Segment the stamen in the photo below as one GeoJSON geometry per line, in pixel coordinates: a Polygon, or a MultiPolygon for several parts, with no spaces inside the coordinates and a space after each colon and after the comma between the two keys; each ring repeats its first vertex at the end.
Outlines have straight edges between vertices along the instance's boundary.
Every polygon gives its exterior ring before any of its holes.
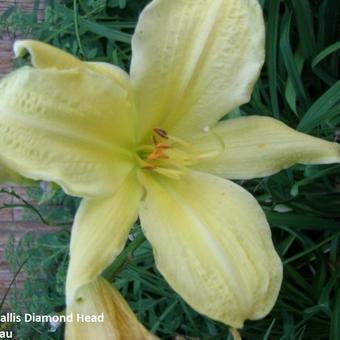
{"type": "Polygon", "coordinates": [[[158,143],[156,146],[156,148],[165,149],[173,148],[172,147],[172,145],[163,143],[158,143]]]}
{"type": "Polygon", "coordinates": [[[155,169],[156,167],[157,169],[157,166],[153,164],[149,164],[147,163],[146,165],[142,166],[142,169],[151,170],[155,169]]]}
{"type": "Polygon", "coordinates": [[[168,159],[168,156],[164,155],[163,153],[163,149],[158,149],[156,148],[147,158],[147,160],[151,160],[164,159],[168,159]]]}
{"type": "Polygon", "coordinates": [[[158,173],[174,179],[180,179],[183,174],[183,172],[178,170],[163,168],[157,168],[153,170],[158,173]]]}
{"type": "Polygon", "coordinates": [[[152,152],[154,150],[154,146],[150,145],[141,145],[143,146],[140,146],[136,149],[138,153],[140,151],[148,152],[152,152]]]}
{"type": "Polygon", "coordinates": [[[161,137],[164,138],[168,139],[166,138],[168,138],[167,136],[167,132],[164,130],[159,128],[155,128],[154,131],[155,132],[161,137]]]}
{"type": "Polygon", "coordinates": [[[155,160],[159,158],[160,154],[160,150],[156,149],[145,159],[150,160],[155,160]]]}
{"type": "Polygon", "coordinates": [[[142,169],[153,169],[157,167],[155,164],[152,164],[147,162],[142,159],[137,155],[136,154],[136,159],[139,164],[140,165],[142,169]]]}
{"type": "Polygon", "coordinates": [[[168,139],[173,141],[189,149],[192,149],[192,145],[188,143],[183,140],[173,136],[167,135],[169,137],[167,137],[168,139]]]}
{"type": "Polygon", "coordinates": [[[197,152],[195,150],[192,145],[181,139],[170,135],[164,130],[159,128],[155,128],[151,137],[152,143],[151,145],[143,145],[138,147],[137,150],[136,156],[142,169],[151,170],[171,178],[177,179],[183,176],[188,171],[187,168],[193,165],[197,162],[198,158],[197,152]]]}

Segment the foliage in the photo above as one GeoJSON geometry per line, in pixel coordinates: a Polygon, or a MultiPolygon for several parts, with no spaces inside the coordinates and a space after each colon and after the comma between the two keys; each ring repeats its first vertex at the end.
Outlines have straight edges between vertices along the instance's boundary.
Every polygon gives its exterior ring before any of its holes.
{"type": "MultiPolygon", "coordinates": [[[[265,179],[244,181],[240,184],[254,194],[263,207],[272,228],[274,241],[284,264],[284,283],[278,300],[272,312],[264,320],[248,322],[242,332],[243,339],[330,339],[337,340],[340,336],[339,238],[340,234],[340,165],[302,166],[298,165],[265,179]]],[[[274,117],[301,131],[330,140],[336,140],[340,121],[340,60],[339,56],[340,44],[337,40],[340,35],[340,4],[338,0],[262,0],[267,26],[266,62],[250,103],[233,112],[231,116],[254,114],[274,117]]],[[[1,19],[2,28],[13,37],[19,33],[50,43],[87,60],[111,62],[128,70],[131,53],[130,41],[139,13],[148,1],[144,0],[98,0],[60,1],[48,0],[45,8],[44,21],[37,20],[38,0],[33,13],[24,13],[15,7],[7,11],[1,19]]],[[[226,327],[197,314],[172,290],[156,270],[149,244],[141,237],[138,224],[133,231],[135,238],[106,275],[112,277],[112,273],[116,274],[113,280],[144,324],[163,339],[170,339],[180,335],[204,339],[231,339],[226,327]]],[[[69,232],[64,230],[54,235],[44,235],[37,239],[28,236],[16,248],[9,242],[8,257],[14,269],[29,255],[29,259],[24,267],[26,282],[23,290],[13,290],[17,296],[12,300],[15,311],[28,309],[36,313],[62,312],[63,306],[63,285],[65,273],[69,232]]],[[[36,325],[34,329],[26,323],[16,329],[20,339],[62,339],[62,332],[48,333],[46,325],[36,325]]],[[[54,216],[54,222],[64,220],[60,209],[54,216]]]]}

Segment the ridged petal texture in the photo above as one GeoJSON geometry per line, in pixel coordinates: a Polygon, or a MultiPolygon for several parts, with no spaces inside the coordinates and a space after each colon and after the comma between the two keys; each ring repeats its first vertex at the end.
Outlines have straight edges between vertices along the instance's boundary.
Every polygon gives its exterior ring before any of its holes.
{"type": "Polygon", "coordinates": [[[201,134],[192,139],[191,142],[199,152],[205,153],[213,151],[217,151],[217,156],[203,160],[194,167],[199,170],[210,173],[230,179],[247,179],[268,176],[297,163],[308,164],[340,163],[340,148],[339,144],[330,142],[301,133],[291,128],[279,121],[268,117],[251,116],[228,120],[219,123],[212,129],[213,133],[210,132],[201,134]],[[217,136],[224,141],[224,150],[216,137],[217,136]]]}
{"type": "Polygon", "coordinates": [[[70,250],[70,260],[67,277],[67,285],[66,289],[67,297],[67,303],[72,304],[75,298],[75,294],[79,288],[96,279],[101,273],[115,258],[122,250],[126,242],[130,230],[137,217],[138,207],[142,194],[142,189],[135,177],[133,172],[126,179],[114,195],[98,199],[84,199],[81,204],[77,212],[72,230],[70,250]]]}
{"type": "Polygon", "coordinates": [[[121,86],[122,88],[129,89],[129,77],[127,73],[120,68],[114,65],[102,62],[83,62],[72,55],[56,47],[34,40],[19,40],[15,42],[13,49],[16,57],[23,56],[28,52],[30,56],[32,65],[37,68],[55,68],[60,70],[71,69],[87,69],[109,78],[117,85],[121,86]]]}
{"type": "MultiPolygon", "coordinates": [[[[70,54],[60,49],[42,42],[31,40],[17,40],[14,44],[13,49],[16,57],[23,56],[28,53],[30,56],[32,65],[37,68],[43,69],[54,68],[60,70],[67,70],[74,69],[92,71],[103,77],[110,79],[113,83],[114,88],[120,87],[124,92],[129,102],[129,105],[133,104],[133,99],[131,95],[131,89],[129,76],[123,69],[111,64],[103,62],[88,62],[82,61],[70,54]]],[[[133,106],[127,116],[131,119],[129,131],[134,131],[136,127],[135,121],[133,120],[135,116],[134,108],[133,106]]],[[[135,135],[131,137],[134,139],[135,135]]]]}
{"type": "Polygon", "coordinates": [[[201,131],[203,127],[210,125],[239,105],[249,100],[253,85],[259,74],[264,58],[264,27],[261,9],[257,0],[155,0],[141,13],[132,42],[131,82],[136,94],[137,106],[140,114],[141,138],[146,137],[151,128],[161,127],[177,136],[185,136],[193,132],[201,131]]]}
{"type": "Polygon", "coordinates": [[[73,321],[66,324],[65,340],[92,340],[96,339],[101,340],[156,340],[158,338],[149,333],[137,319],[119,292],[106,281],[100,278],[83,287],[78,294],[78,300],[67,307],[67,314],[73,314],[73,321]],[[76,322],[77,315],[92,315],[99,316],[104,313],[104,322],[76,322]]]}
{"type": "Polygon", "coordinates": [[[141,223],[146,236],[153,248],[157,267],[172,287],[195,309],[199,312],[236,328],[241,328],[246,319],[257,319],[266,315],[275,303],[282,280],[282,264],[273,246],[270,229],[263,212],[256,200],[244,189],[230,181],[210,175],[198,173],[191,173],[181,180],[173,180],[162,177],[151,176],[146,172],[140,174],[140,179],[146,189],[147,195],[140,208],[141,223]]]}
{"type": "Polygon", "coordinates": [[[54,68],[38,69],[24,67],[9,75],[0,82],[0,145],[2,162],[22,175],[30,178],[54,181],[63,186],[66,192],[78,196],[101,196],[114,192],[132,168],[132,157],[127,149],[133,144],[133,123],[130,117],[131,106],[127,98],[127,91],[107,78],[86,69],[76,69],[58,70],[54,68]]]}

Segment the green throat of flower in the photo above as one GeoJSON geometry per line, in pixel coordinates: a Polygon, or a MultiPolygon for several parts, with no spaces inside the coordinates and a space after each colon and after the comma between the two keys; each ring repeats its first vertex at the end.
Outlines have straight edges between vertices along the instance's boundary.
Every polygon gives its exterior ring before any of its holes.
{"type": "Polygon", "coordinates": [[[198,155],[192,145],[181,139],[170,135],[165,130],[158,128],[154,128],[152,136],[152,144],[140,146],[137,150],[138,162],[142,169],[153,171],[171,178],[178,179],[186,173],[188,168],[196,164],[198,160],[198,155]]]}
{"type": "Polygon", "coordinates": [[[160,174],[177,180],[187,173],[189,168],[193,167],[200,159],[215,157],[224,150],[224,145],[222,140],[214,134],[218,141],[218,149],[210,152],[202,153],[198,152],[193,145],[182,139],[168,134],[165,130],[156,127],[153,131],[151,138],[152,142],[148,145],[142,145],[137,148],[137,159],[139,164],[142,169],[156,172],[160,174]]]}

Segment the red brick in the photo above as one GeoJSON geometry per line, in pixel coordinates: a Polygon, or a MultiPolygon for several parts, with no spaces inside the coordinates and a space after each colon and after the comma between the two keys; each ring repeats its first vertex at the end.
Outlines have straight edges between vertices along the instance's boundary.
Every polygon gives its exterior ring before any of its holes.
{"type": "Polygon", "coordinates": [[[22,200],[20,199],[23,199],[27,201],[31,201],[31,199],[28,194],[28,191],[26,187],[16,186],[17,187],[12,187],[12,189],[15,193],[15,194],[19,196],[21,198],[15,198],[14,196],[13,201],[15,203],[22,203],[22,200]]]}
{"type": "MultiPolygon", "coordinates": [[[[6,37],[6,33],[2,31],[2,40],[0,40],[0,77],[10,72],[13,66],[13,56],[12,47],[14,41],[8,37],[6,37]]],[[[34,4],[34,0],[2,0],[0,3],[0,15],[10,7],[17,3],[18,7],[28,12],[32,11],[34,4]]],[[[44,5],[42,0],[40,6],[38,13],[38,21],[41,22],[44,14],[43,7],[44,5]]],[[[18,32],[17,37],[20,37],[20,32],[18,32]]]]}
{"type": "MultiPolygon", "coordinates": [[[[9,221],[13,221],[13,210],[10,208],[1,208],[0,210],[0,221],[4,221],[8,222],[9,221]]],[[[1,207],[1,203],[0,206],[1,207]]]]}
{"type": "MultiPolygon", "coordinates": [[[[1,193],[0,196],[0,206],[5,205],[3,204],[8,204],[12,203],[13,199],[13,197],[12,196],[5,193],[1,193]]],[[[5,189],[9,189],[5,187],[7,186],[0,186],[0,189],[4,188],[5,189]]]]}

